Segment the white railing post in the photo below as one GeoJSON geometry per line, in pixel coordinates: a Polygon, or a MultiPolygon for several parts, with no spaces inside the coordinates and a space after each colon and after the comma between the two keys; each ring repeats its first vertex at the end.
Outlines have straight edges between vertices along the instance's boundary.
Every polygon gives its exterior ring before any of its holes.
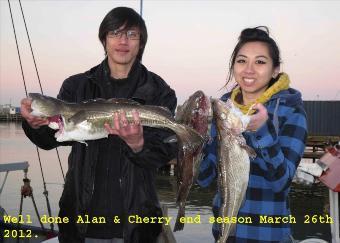
{"type": "Polygon", "coordinates": [[[339,226],[339,199],[338,192],[334,192],[331,190],[329,190],[330,211],[330,217],[333,219],[334,223],[332,224],[330,224],[331,229],[332,243],[340,243],[339,226]]]}

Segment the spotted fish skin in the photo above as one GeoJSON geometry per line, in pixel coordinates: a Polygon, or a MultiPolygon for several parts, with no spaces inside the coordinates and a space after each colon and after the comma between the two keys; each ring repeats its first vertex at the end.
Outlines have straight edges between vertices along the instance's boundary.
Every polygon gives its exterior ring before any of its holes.
{"type": "Polygon", "coordinates": [[[178,143],[178,151],[189,156],[194,156],[197,150],[203,146],[204,140],[202,136],[192,128],[183,124],[176,122],[172,114],[167,108],[155,106],[142,105],[132,100],[124,99],[114,99],[106,100],[102,99],[85,101],[80,103],[68,103],[61,100],[35,93],[28,94],[32,100],[32,115],[51,118],[50,128],[60,130],[55,133],[56,140],[60,142],[67,141],[76,141],[86,143],[85,140],[94,140],[107,137],[109,136],[104,126],[105,122],[113,125],[113,114],[116,112],[125,111],[128,122],[133,122],[133,110],[137,111],[139,114],[141,125],[151,127],[163,129],[164,128],[174,131],[177,137],[178,143]]]}
{"type": "MultiPolygon", "coordinates": [[[[235,108],[230,100],[226,102],[217,99],[213,99],[212,102],[213,111],[217,129],[218,147],[217,155],[218,163],[218,186],[221,197],[220,217],[226,217],[230,219],[237,216],[239,210],[244,200],[249,179],[250,163],[250,157],[256,157],[256,154],[254,150],[246,145],[246,142],[242,134],[246,127],[235,113],[232,112],[235,108]]],[[[217,242],[220,243],[225,243],[229,236],[235,229],[236,224],[230,223],[221,223],[221,235],[217,242]]]]}
{"type": "MultiPolygon", "coordinates": [[[[174,231],[183,230],[184,224],[180,222],[180,218],[185,217],[185,204],[189,194],[191,186],[196,179],[198,175],[199,166],[202,159],[202,155],[204,144],[203,144],[192,153],[186,149],[179,151],[177,163],[177,181],[178,189],[176,202],[179,208],[174,229],[174,231]]],[[[179,122],[192,128],[196,131],[203,137],[205,142],[207,141],[208,126],[211,113],[211,103],[209,98],[201,91],[197,91],[185,101],[183,105],[178,107],[175,118],[177,122],[179,122]]]]}

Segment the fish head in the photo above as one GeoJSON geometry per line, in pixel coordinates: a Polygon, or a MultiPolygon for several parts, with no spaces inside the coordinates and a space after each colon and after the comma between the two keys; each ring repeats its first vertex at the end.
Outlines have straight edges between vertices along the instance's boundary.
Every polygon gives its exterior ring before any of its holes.
{"type": "MultiPolygon", "coordinates": [[[[49,118],[48,119],[50,122],[48,126],[53,129],[58,130],[54,135],[56,139],[58,142],[71,141],[75,140],[75,136],[82,137],[78,134],[84,132],[83,127],[82,128],[83,123],[80,122],[80,124],[75,124],[75,122],[73,119],[73,117],[69,118],[62,115],[57,115],[49,118]]],[[[79,141],[83,140],[80,138],[79,141]]]]}
{"type": "Polygon", "coordinates": [[[183,105],[178,106],[177,109],[175,117],[176,121],[182,122],[183,123],[187,123],[185,121],[192,117],[192,114],[196,114],[204,112],[201,110],[203,109],[199,110],[200,106],[201,105],[205,105],[201,103],[205,97],[204,93],[203,92],[199,90],[200,91],[197,91],[188,98],[183,104],[183,105]]]}
{"type": "Polygon", "coordinates": [[[61,115],[61,120],[59,124],[59,131],[55,134],[56,140],[60,142],[67,141],[74,141],[83,142],[86,140],[94,140],[109,136],[104,127],[104,123],[109,123],[113,121],[112,116],[112,112],[92,110],[80,110],[69,117],[61,115]]]}
{"type": "Polygon", "coordinates": [[[213,99],[212,102],[213,110],[216,121],[218,127],[232,132],[233,134],[237,135],[245,131],[250,119],[249,116],[242,114],[242,113],[233,103],[229,98],[226,102],[218,99],[213,99]]]}
{"type": "Polygon", "coordinates": [[[61,111],[61,101],[52,97],[42,95],[38,93],[30,93],[29,96],[32,100],[31,108],[32,110],[31,114],[35,116],[44,117],[52,117],[58,115],[60,115],[61,111]]]}
{"type": "Polygon", "coordinates": [[[182,106],[178,106],[175,118],[178,122],[188,125],[196,130],[200,134],[203,136],[207,134],[209,119],[212,113],[211,107],[210,98],[206,96],[203,91],[198,90],[187,99],[182,106]]]}

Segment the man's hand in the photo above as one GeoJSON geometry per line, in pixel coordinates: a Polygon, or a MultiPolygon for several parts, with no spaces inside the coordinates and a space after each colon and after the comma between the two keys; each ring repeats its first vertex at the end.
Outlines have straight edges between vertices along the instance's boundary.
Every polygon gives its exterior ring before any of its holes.
{"type": "Polygon", "coordinates": [[[258,103],[254,105],[252,109],[257,110],[257,113],[253,115],[250,117],[250,121],[247,127],[248,132],[249,131],[253,131],[253,132],[260,128],[267,120],[268,119],[268,115],[266,107],[262,104],[260,103],[258,103]]]}
{"type": "Polygon", "coordinates": [[[134,120],[133,122],[129,123],[126,117],[126,113],[124,112],[119,112],[121,113],[116,112],[113,117],[113,120],[114,128],[113,128],[108,124],[107,123],[104,125],[106,130],[110,134],[118,135],[121,139],[125,141],[130,148],[135,152],[139,152],[143,149],[144,143],[143,128],[141,124],[140,123],[139,114],[137,111],[133,110],[132,112],[134,120]]]}
{"type": "Polygon", "coordinates": [[[49,123],[49,121],[45,118],[41,118],[30,114],[32,111],[31,106],[32,100],[28,98],[25,98],[21,100],[21,114],[22,116],[28,123],[32,128],[37,129],[44,125],[48,125],[49,123]]]}

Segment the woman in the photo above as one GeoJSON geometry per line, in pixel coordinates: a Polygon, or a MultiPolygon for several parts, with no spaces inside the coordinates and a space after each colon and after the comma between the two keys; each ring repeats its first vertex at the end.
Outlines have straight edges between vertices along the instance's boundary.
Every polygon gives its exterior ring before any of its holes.
{"type": "MultiPolygon", "coordinates": [[[[247,130],[243,133],[248,145],[254,149],[258,156],[251,160],[249,179],[245,200],[238,213],[238,217],[248,217],[252,218],[252,223],[238,223],[233,237],[228,237],[228,242],[283,242],[289,240],[291,234],[289,222],[281,219],[290,215],[289,205],[287,200],[291,182],[304,151],[307,134],[306,119],[300,92],[289,87],[290,81],[286,73],[279,73],[280,65],[280,54],[277,44],[269,35],[268,27],[245,28],[241,33],[239,40],[233,52],[230,60],[229,75],[227,83],[234,77],[237,84],[231,92],[222,96],[221,100],[231,99],[236,106],[245,114],[252,108],[252,113],[247,130]],[[263,216],[272,217],[276,223],[269,223],[262,220],[263,216]]],[[[216,128],[214,124],[211,131],[212,141],[205,149],[206,155],[201,164],[198,182],[201,186],[206,187],[216,178],[216,128]]],[[[220,196],[217,192],[213,201],[213,212],[215,217],[219,217],[220,196]]],[[[213,234],[216,240],[219,236],[219,224],[213,224],[213,234]]]]}

